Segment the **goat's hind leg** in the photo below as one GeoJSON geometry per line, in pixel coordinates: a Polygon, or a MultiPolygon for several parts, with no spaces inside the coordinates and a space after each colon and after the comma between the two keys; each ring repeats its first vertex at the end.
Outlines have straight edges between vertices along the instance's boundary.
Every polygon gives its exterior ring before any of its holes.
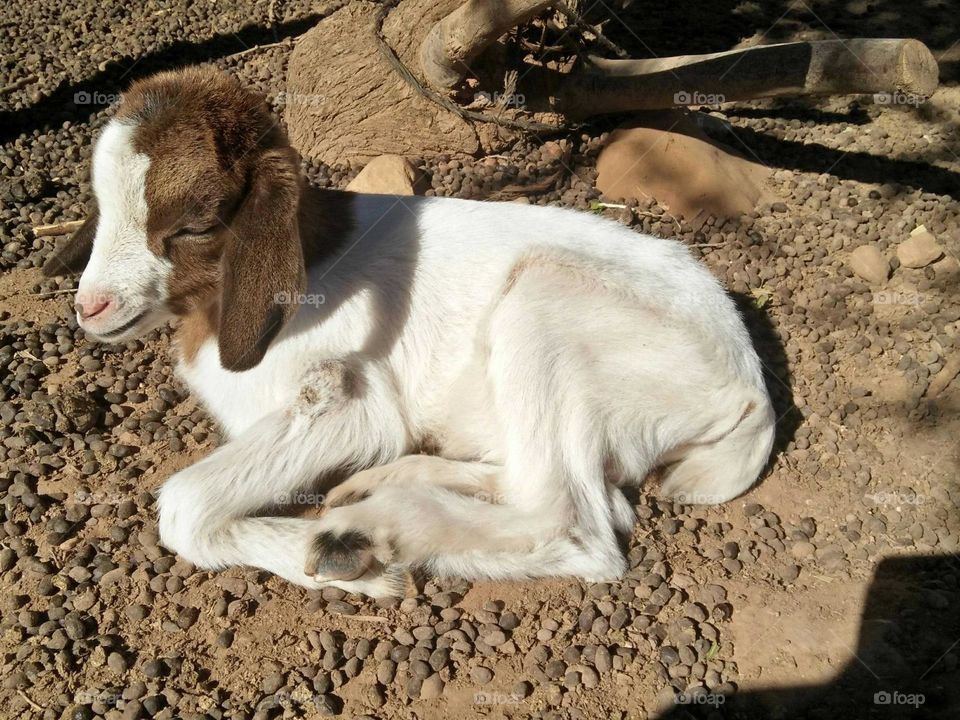
{"type": "Polygon", "coordinates": [[[490,502],[498,502],[497,478],[502,470],[498,466],[479,462],[462,462],[429,455],[409,455],[389,464],[373,467],[354,474],[333,488],[324,496],[325,507],[331,508],[354,503],[364,499],[380,487],[389,486],[408,487],[428,485],[442,488],[490,502]]]}
{"type": "Polygon", "coordinates": [[[493,504],[434,485],[382,484],[359,503],[330,509],[323,519],[326,535],[316,542],[319,568],[337,538],[362,539],[355,555],[369,552],[381,562],[419,565],[436,574],[502,579],[571,574],[591,581],[619,578],[626,566],[614,531],[632,527],[632,510],[619,489],[605,484],[602,430],[596,424],[597,409],[588,407],[591,397],[589,361],[562,342],[570,323],[582,309],[582,295],[563,301],[570,292],[568,275],[547,266],[535,266],[516,277],[512,285],[491,315],[485,347],[497,420],[503,431],[507,461],[496,481],[500,503],[493,504]],[[544,312],[544,307],[554,309],[563,304],[562,312],[544,312]]]}

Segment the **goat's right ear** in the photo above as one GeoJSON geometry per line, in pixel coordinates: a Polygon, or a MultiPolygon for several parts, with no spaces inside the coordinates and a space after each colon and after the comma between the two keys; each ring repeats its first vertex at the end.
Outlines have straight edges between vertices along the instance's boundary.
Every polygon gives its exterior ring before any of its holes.
{"type": "Polygon", "coordinates": [[[298,299],[304,290],[306,278],[298,225],[299,189],[299,166],[295,152],[289,148],[265,150],[255,161],[248,180],[247,192],[225,233],[226,240],[223,261],[223,284],[218,342],[221,364],[226,369],[234,371],[249,370],[261,361],[270,343],[296,311],[298,299]]]}
{"type": "Polygon", "coordinates": [[[44,264],[42,270],[43,275],[48,277],[77,274],[82,272],[90,258],[99,218],[99,211],[94,207],[79,229],[69,238],[67,242],[55,250],[48,258],[44,264]]]}

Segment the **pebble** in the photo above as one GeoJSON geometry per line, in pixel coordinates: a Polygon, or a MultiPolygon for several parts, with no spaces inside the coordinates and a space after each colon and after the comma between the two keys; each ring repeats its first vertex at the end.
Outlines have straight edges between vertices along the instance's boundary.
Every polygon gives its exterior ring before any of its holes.
{"type": "Polygon", "coordinates": [[[857,275],[873,285],[880,285],[886,282],[890,272],[889,262],[883,256],[878,248],[873,245],[862,245],[851,252],[848,261],[850,269],[857,275]]]}
{"type": "Polygon", "coordinates": [[[420,689],[420,698],[426,700],[435,699],[439,697],[443,694],[444,687],[444,683],[439,673],[435,673],[424,679],[420,689]]]}
{"type": "Polygon", "coordinates": [[[481,685],[489,683],[493,679],[494,675],[493,671],[488,668],[481,666],[476,666],[470,670],[470,676],[473,681],[481,685]]]}
{"type": "Polygon", "coordinates": [[[936,238],[921,225],[911,233],[909,238],[901,243],[897,248],[896,254],[901,266],[914,269],[923,268],[941,258],[944,254],[943,249],[937,242],[936,238]]]}

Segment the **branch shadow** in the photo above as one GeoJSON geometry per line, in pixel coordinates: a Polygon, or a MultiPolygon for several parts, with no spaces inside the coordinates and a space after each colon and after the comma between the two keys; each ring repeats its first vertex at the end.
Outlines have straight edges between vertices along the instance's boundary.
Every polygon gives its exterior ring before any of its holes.
{"type": "Polygon", "coordinates": [[[50,93],[37,102],[18,109],[0,111],[0,143],[12,141],[20,134],[42,129],[57,127],[68,121],[76,123],[89,121],[134,81],[160,71],[216,60],[259,45],[276,42],[303,34],[325,16],[318,14],[312,14],[307,16],[268,27],[257,25],[247,25],[235,33],[221,33],[201,42],[177,41],[161,50],[136,57],[128,56],[112,61],[101,70],[79,82],[64,80],[50,93]]]}
{"type": "MultiPolygon", "coordinates": [[[[808,104],[799,98],[791,98],[790,100],[774,99],[770,107],[755,108],[751,107],[732,107],[724,109],[724,114],[734,117],[755,119],[768,118],[777,118],[787,120],[795,119],[803,122],[812,121],[818,124],[827,124],[864,125],[871,123],[870,115],[860,106],[853,107],[844,112],[826,111],[808,104]]],[[[817,97],[814,101],[822,99],[817,97]]]]}
{"type": "Polygon", "coordinates": [[[727,141],[733,147],[747,146],[756,157],[769,166],[819,174],[828,173],[842,179],[876,184],[897,183],[908,185],[923,191],[960,199],[960,174],[922,161],[892,158],[863,152],[831,148],[817,143],[807,143],[777,138],[748,128],[731,126],[727,129],[743,144],[727,141]]]}

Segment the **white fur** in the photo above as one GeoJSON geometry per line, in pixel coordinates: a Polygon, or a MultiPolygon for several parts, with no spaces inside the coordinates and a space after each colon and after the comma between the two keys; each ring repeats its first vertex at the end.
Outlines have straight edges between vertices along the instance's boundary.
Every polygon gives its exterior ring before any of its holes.
{"type": "Polygon", "coordinates": [[[330,584],[375,595],[396,591],[396,569],[418,564],[440,574],[510,579],[563,573],[596,580],[616,578],[625,568],[615,533],[629,530],[634,517],[618,486],[642,481],[659,463],[674,462],[663,491],[691,502],[720,503],[745,491],[760,474],[772,447],[775,421],[754,349],[733,304],[713,277],[677,243],[639,234],[594,216],[560,209],[456,200],[357,195],[356,227],[343,255],[309,270],[308,298],[257,367],[238,374],[222,369],[214,339],[178,371],[229,435],[229,442],[204,460],[170,478],[160,493],[161,541],[202,567],[253,564],[312,588],[329,582],[303,573],[309,543],[320,532],[361,531],[372,539],[386,572],[330,584]],[[269,508],[341,470],[362,471],[337,493],[369,492],[367,499],[327,510],[320,520],[270,516],[269,508]],[[425,437],[438,443],[440,457],[410,455],[425,437]]]}
{"type": "Polygon", "coordinates": [[[149,250],[147,243],[147,224],[148,208],[145,191],[150,161],[148,155],[135,152],[132,141],[136,126],[114,120],[107,125],[97,142],[93,158],[92,179],[100,215],[91,256],[79,282],[78,298],[86,301],[111,300],[109,311],[87,321],[78,314],[78,321],[85,330],[98,337],[120,340],[142,333],[169,317],[161,309],[166,296],[166,283],[172,269],[169,262],[149,250]],[[136,325],[118,334],[113,333],[140,314],[145,315],[136,325]]]}

